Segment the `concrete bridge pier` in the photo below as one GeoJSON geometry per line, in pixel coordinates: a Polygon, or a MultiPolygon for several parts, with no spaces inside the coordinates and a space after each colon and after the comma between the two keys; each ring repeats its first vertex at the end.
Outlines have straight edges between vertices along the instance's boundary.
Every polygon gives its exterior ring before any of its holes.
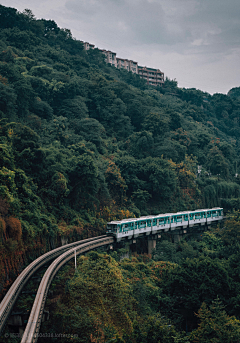
{"type": "Polygon", "coordinates": [[[151,236],[150,236],[146,239],[148,239],[148,254],[152,254],[153,250],[156,249],[156,243],[157,239],[155,237],[151,236]]]}
{"type": "Polygon", "coordinates": [[[172,235],[173,237],[172,241],[173,239],[173,243],[177,243],[180,242],[181,238],[180,233],[176,233],[172,235]]]}
{"type": "MultiPolygon", "coordinates": [[[[22,337],[25,330],[26,325],[29,317],[29,312],[24,312],[20,311],[22,312],[12,312],[10,317],[9,318],[7,323],[11,333],[10,332],[10,337],[14,338],[15,337],[22,337]]],[[[42,321],[43,322],[49,320],[49,311],[44,310],[43,312],[42,321]]]]}
{"type": "Polygon", "coordinates": [[[171,230],[170,234],[172,238],[171,238],[173,243],[177,243],[181,241],[182,237],[186,234],[187,234],[187,230],[186,229],[182,229],[178,230],[180,229],[172,231],[171,230]]]}
{"type": "Polygon", "coordinates": [[[136,238],[132,239],[129,243],[129,251],[130,255],[132,253],[136,253],[137,251],[137,239],[136,238]]]}

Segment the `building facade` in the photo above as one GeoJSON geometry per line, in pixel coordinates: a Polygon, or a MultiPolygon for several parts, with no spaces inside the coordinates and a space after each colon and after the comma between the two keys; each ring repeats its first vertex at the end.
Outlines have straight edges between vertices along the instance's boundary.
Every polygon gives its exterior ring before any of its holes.
{"type": "Polygon", "coordinates": [[[91,44],[90,43],[81,41],[82,42],[84,46],[84,50],[87,50],[94,49],[95,45],[91,44]]]}
{"type": "Polygon", "coordinates": [[[117,68],[121,69],[122,68],[137,74],[138,72],[138,63],[134,61],[126,59],[118,58],[117,59],[117,68]]]}
{"type": "Polygon", "coordinates": [[[113,66],[117,68],[117,62],[116,53],[111,51],[101,50],[100,50],[106,57],[106,63],[110,63],[113,66]]]}
{"type": "Polygon", "coordinates": [[[159,70],[160,69],[156,69],[140,66],[138,66],[138,74],[143,78],[147,80],[147,84],[155,86],[162,86],[164,83],[164,73],[159,70]]]}

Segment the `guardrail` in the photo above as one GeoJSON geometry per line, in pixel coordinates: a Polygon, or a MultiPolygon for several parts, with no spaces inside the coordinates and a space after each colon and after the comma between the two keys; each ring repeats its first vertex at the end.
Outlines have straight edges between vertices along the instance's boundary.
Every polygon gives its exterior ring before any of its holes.
{"type": "Polygon", "coordinates": [[[37,342],[39,332],[45,303],[49,287],[53,278],[57,272],[62,266],[76,255],[83,253],[101,246],[111,244],[114,242],[114,238],[105,236],[104,238],[97,237],[94,241],[84,243],[65,252],[56,259],[52,263],[48,268],[43,277],[37,292],[35,299],[29,318],[25,331],[22,338],[21,343],[33,343],[37,342]]]}
{"type": "Polygon", "coordinates": [[[106,236],[102,236],[91,238],[84,240],[71,243],[52,250],[36,259],[29,265],[24,269],[14,282],[10,288],[0,304],[0,334],[12,309],[18,297],[24,286],[31,276],[41,267],[48,262],[60,255],[67,250],[77,246],[106,236]]]}

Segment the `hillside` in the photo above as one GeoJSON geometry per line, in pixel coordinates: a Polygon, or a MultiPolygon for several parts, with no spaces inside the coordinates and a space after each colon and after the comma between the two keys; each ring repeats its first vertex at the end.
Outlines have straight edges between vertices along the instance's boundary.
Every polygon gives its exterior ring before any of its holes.
{"type": "Polygon", "coordinates": [[[73,38],[69,29],[60,29],[53,20],[37,20],[29,9],[20,14],[16,9],[0,6],[0,130],[1,134],[0,209],[0,294],[4,292],[25,263],[61,243],[104,233],[106,222],[111,219],[222,205],[225,211],[240,206],[240,178],[235,176],[239,163],[239,128],[240,102],[236,90],[228,95],[218,94],[211,95],[195,89],[179,89],[176,81],[167,79],[163,88],[150,87],[137,75],[113,67],[105,63],[103,54],[96,49],[85,52],[81,42],[73,38]],[[197,178],[198,165],[201,171],[197,178]]]}

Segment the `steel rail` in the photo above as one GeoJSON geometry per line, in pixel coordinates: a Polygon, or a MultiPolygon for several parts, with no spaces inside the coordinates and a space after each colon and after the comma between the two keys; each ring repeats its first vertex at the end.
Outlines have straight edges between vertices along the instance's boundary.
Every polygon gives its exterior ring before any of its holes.
{"type": "MultiPolygon", "coordinates": [[[[14,282],[10,288],[0,304],[0,334],[4,326],[7,319],[10,314],[13,307],[19,295],[26,283],[33,274],[41,267],[48,262],[52,260],[66,251],[74,247],[96,239],[96,237],[91,238],[71,243],[52,250],[36,259],[24,269],[14,282]]],[[[106,237],[106,235],[97,237],[98,239],[102,237],[106,237]]]]}
{"type": "Polygon", "coordinates": [[[38,338],[45,303],[49,287],[53,278],[57,272],[62,266],[76,255],[80,254],[104,245],[112,244],[114,241],[114,237],[105,236],[105,238],[98,238],[94,241],[85,243],[69,250],[65,252],[52,262],[52,263],[48,268],[43,277],[37,292],[35,299],[28,321],[27,325],[22,338],[21,343],[36,343],[38,338]]]}

